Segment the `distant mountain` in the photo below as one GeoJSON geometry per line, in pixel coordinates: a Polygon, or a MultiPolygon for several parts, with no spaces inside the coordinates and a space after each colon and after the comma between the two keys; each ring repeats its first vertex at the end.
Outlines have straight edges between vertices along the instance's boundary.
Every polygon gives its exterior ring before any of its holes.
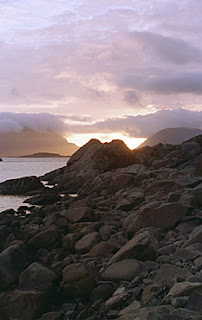
{"type": "Polygon", "coordinates": [[[174,145],[179,144],[196,136],[202,134],[202,130],[194,128],[189,128],[180,127],[176,128],[168,128],[160,131],[155,134],[149,138],[137,148],[141,148],[148,145],[149,146],[153,146],[159,143],[168,144],[172,144],[174,145]]]}
{"type": "Polygon", "coordinates": [[[69,157],[65,155],[61,155],[57,153],[39,152],[41,153],[36,153],[29,155],[25,155],[18,157],[21,158],[52,158],[65,157],[69,157]]]}
{"type": "Polygon", "coordinates": [[[19,132],[0,133],[0,157],[18,157],[27,154],[42,153],[46,152],[49,153],[56,153],[66,155],[68,156],[73,154],[78,148],[78,146],[72,143],[68,143],[66,139],[58,134],[52,131],[46,132],[37,132],[26,128],[19,132]]]}

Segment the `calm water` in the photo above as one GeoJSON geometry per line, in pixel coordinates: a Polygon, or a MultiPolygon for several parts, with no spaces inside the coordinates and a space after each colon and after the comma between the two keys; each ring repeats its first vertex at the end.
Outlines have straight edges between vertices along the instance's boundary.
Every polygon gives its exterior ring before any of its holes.
{"type": "MultiPolygon", "coordinates": [[[[46,173],[51,171],[65,166],[69,158],[3,158],[3,160],[0,164],[0,182],[10,179],[18,178],[28,176],[40,176],[46,173]]],[[[0,212],[9,208],[16,209],[23,204],[23,201],[27,198],[23,197],[3,196],[0,195],[0,212]]]]}

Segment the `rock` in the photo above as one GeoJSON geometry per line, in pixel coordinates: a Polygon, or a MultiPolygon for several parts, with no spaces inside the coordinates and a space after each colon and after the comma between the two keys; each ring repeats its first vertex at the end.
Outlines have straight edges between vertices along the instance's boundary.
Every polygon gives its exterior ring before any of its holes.
{"type": "Polygon", "coordinates": [[[17,281],[18,278],[21,272],[23,271],[26,260],[26,256],[24,244],[21,242],[18,243],[10,246],[8,248],[1,252],[0,257],[0,289],[6,289],[12,284],[17,281]]]}
{"type": "Polygon", "coordinates": [[[104,283],[97,286],[97,287],[92,290],[91,295],[90,297],[93,302],[100,299],[106,300],[107,299],[113,294],[114,290],[113,286],[107,283],[104,283]]]}
{"type": "Polygon", "coordinates": [[[125,302],[129,296],[130,295],[126,292],[123,292],[113,296],[107,300],[104,304],[103,309],[107,310],[117,308],[117,307],[120,308],[123,302],[125,302]]]}
{"type": "Polygon", "coordinates": [[[174,253],[176,249],[174,245],[172,244],[165,246],[160,248],[158,251],[158,255],[168,255],[168,256],[173,253],[174,253]]]}
{"type": "Polygon", "coordinates": [[[29,240],[29,244],[33,247],[37,249],[43,248],[50,249],[57,247],[59,240],[58,234],[57,233],[55,229],[49,229],[39,233],[29,240]]]}
{"type": "Polygon", "coordinates": [[[187,296],[195,289],[201,289],[202,287],[202,283],[184,282],[178,282],[173,285],[167,295],[164,299],[165,302],[167,302],[172,298],[183,296],[187,296]]]}
{"type": "Polygon", "coordinates": [[[40,316],[45,310],[47,306],[47,297],[42,293],[38,291],[37,292],[33,291],[24,291],[16,290],[9,294],[5,294],[0,296],[0,319],[5,320],[15,319],[20,320],[28,320],[26,319],[33,320],[39,318],[40,316]]]}
{"type": "Polygon", "coordinates": [[[46,189],[40,181],[40,179],[34,176],[30,176],[32,177],[27,177],[16,179],[7,180],[7,181],[0,183],[0,194],[7,195],[24,195],[32,191],[46,189]]]}
{"type": "Polygon", "coordinates": [[[190,295],[188,299],[188,301],[186,307],[188,309],[194,311],[198,311],[202,312],[202,293],[197,291],[193,290],[190,295]]]}
{"type": "Polygon", "coordinates": [[[55,280],[57,279],[57,275],[52,271],[47,268],[43,267],[40,263],[34,262],[20,275],[19,280],[19,287],[20,289],[33,290],[41,290],[48,289],[52,287],[55,280]]]}
{"type": "Polygon", "coordinates": [[[80,199],[82,200],[75,201],[70,207],[67,213],[66,217],[71,223],[82,222],[91,221],[95,221],[95,215],[93,210],[89,203],[88,199],[80,199]]]}
{"type": "Polygon", "coordinates": [[[67,171],[76,175],[85,176],[92,176],[98,173],[102,173],[115,168],[125,167],[132,164],[133,154],[122,141],[118,140],[113,140],[112,142],[108,143],[101,144],[99,140],[92,139],[85,145],[78,150],[71,158],[67,164],[67,171]]]}
{"type": "Polygon", "coordinates": [[[197,156],[200,152],[200,146],[197,142],[193,141],[188,141],[184,142],[181,146],[181,151],[187,155],[191,156],[192,157],[197,156]]]}
{"type": "Polygon", "coordinates": [[[121,246],[117,241],[110,240],[108,241],[102,241],[100,242],[92,248],[89,252],[90,255],[94,257],[107,257],[111,256],[111,255],[119,250],[121,246]]]}
{"type": "Polygon", "coordinates": [[[146,307],[137,309],[137,306],[134,304],[132,304],[127,307],[121,311],[119,320],[140,320],[138,319],[145,320],[201,320],[201,315],[186,309],[177,309],[172,306],[168,305],[164,306],[160,306],[146,307]]]}
{"type": "Polygon", "coordinates": [[[110,264],[113,263],[126,259],[136,259],[144,261],[147,260],[154,260],[157,256],[157,247],[158,243],[152,232],[148,231],[142,231],[142,232],[135,236],[130,240],[112,257],[109,262],[110,264]]]}
{"type": "Polygon", "coordinates": [[[101,278],[104,280],[121,281],[130,281],[135,278],[138,274],[145,271],[146,269],[143,263],[138,261],[139,260],[131,259],[126,259],[119,262],[112,264],[101,274],[101,278]]]}
{"type": "Polygon", "coordinates": [[[50,205],[55,203],[61,199],[61,196],[59,194],[53,193],[49,193],[47,194],[37,195],[33,197],[27,199],[23,202],[28,203],[34,205],[50,205]]]}
{"type": "Polygon", "coordinates": [[[194,176],[202,176],[202,155],[200,155],[198,161],[194,172],[194,176]]]}
{"type": "Polygon", "coordinates": [[[133,208],[137,206],[142,202],[143,202],[145,198],[143,193],[137,192],[136,193],[130,194],[130,195],[127,199],[123,199],[117,204],[116,209],[116,210],[129,211],[133,209],[133,208]]]}
{"type": "Polygon", "coordinates": [[[155,298],[162,292],[162,287],[156,284],[151,284],[153,285],[149,285],[144,288],[142,295],[142,301],[143,305],[145,305],[152,301],[153,298],[154,300],[154,305],[156,302],[155,298]]]}
{"type": "Polygon", "coordinates": [[[67,296],[74,297],[85,296],[89,294],[96,285],[96,281],[95,278],[92,273],[86,265],[79,263],[75,263],[66,267],[63,271],[63,285],[64,291],[67,296]]]}
{"type": "Polygon", "coordinates": [[[184,246],[185,247],[187,247],[193,244],[198,243],[202,243],[202,225],[199,225],[201,226],[195,228],[191,233],[189,237],[189,238],[188,242],[187,240],[184,246]]]}
{"type": "Polygon", "coordinates": [[[202,252],[202,244],[198,243],[194,243],[196,244],[190,245],[191,246],[185,248],[181,248],[175,252],[172,256],[174,259],[179,260],[186,261],[191,260],[191,261],[198,257],[199,256],[201,256],[202,252]]]}
{"type": "Polygon", "coordinates": [[[154,283],[159,285],[168,287],[169,288],[178,281],[184,281],[187,276],[191,274],[190,273],[187,269],[183,268],[183,269],[178,267],[174,265],[166,264],[165,264],[161,266],[159,270],[158,270],[154,279],[154,283]]]}
{"type": "Polygon", "coordinates": [[[92,247],[98,243],[101,239],[101,237],[99,233],[97,232],[93,232],[88,234],[87,234],[82,237],[75,245],[75,249],[76,251],[81,253],[85,253],[89,252],[92,247]]]}
{"type": "Polygon", "coordinates": [[[52,311],[54,312],[49,312],[42,315],[42,317],[38,320],[61,320],[61,312],[56,312],[52,311]]]}
{"type": "Polygon", "coordinates": [[[158,204],[154,202],[155,203],[148,204],[142,207],[141,209],[134,213],[131,213],[126,219],[123,224],[123,228],[126,234],[130,236],[132,235],[142,228],[147,227],[156,227],[162,229],[168,229],[174,227],[176,224],[178,222],[190,212],[190,208],[183,205],[179,203],[174,203],[174,202],[158,206],[158,204]]]}

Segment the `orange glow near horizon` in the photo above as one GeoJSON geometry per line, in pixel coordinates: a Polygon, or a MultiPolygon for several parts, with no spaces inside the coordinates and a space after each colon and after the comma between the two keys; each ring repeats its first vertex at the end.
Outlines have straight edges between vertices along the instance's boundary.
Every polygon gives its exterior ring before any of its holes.
{"type": "Polygon", "coordinates": [[[71,143],[75,143],[76,145],[80,147],[87,143],[90,139],[97,139],[101,141],[102,143],[106,142],[110,142],[115,139],[123,140],[124,142],[128,147],[128,148],[132,150],[136,148],[147,139],[145,138],[134,138],[126,136],[120,133],[114,133],[104,134],[97,133],[93,134],[77,134],[73,135],[70,137],[66,137],[67,141],[71,143]]]}

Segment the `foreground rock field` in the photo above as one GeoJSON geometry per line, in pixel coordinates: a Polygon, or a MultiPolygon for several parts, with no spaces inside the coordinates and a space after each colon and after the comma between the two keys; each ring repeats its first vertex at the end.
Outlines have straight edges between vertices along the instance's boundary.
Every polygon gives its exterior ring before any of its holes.
{"type": "Polygon", "coordinates": [[[130,320],[202,320],[202,152],[202,134],[180,145],[158,145],[131,151],[120,141],[114,141],[109,144],[102,144],[96,140],[92,140],[73,155],[66,166],[40,178],[30,177],[8,181],[0,184],[0,194],[27,195],[26,204],[16,212],[11,209],[0,213],[0,320],[74,320],[78,319],[99,320],[111,319],[130,320]],[[47,180],[54,188],[45,188],[41,181],[47,180]]]}

